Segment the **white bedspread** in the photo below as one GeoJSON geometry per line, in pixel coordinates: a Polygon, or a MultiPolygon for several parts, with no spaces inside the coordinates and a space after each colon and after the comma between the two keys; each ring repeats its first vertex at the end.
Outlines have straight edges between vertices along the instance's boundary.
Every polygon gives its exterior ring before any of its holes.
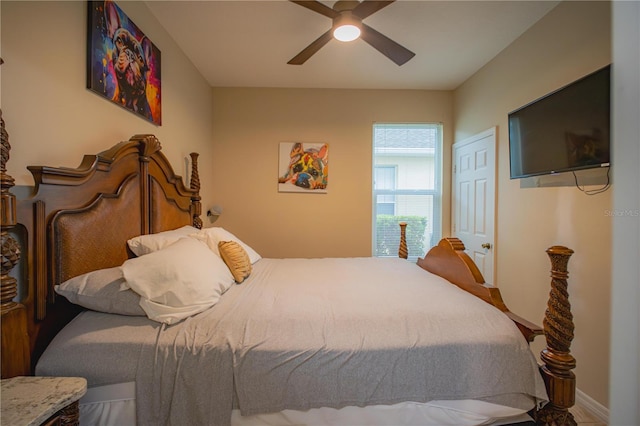
{"type": "Polygon", "coordinates": [[[362,406],[406,401],[425,402],[436,399],[476,399],[521,408],[546,399],[546,392],[535,360],[527,344],[515,326],[504,314],[484,302],[412,264],[400,259],[351,258],[347,259],[264,259],[256,264],[252,276],[213,309],[193,318],[176,330],[167,330],[159,335],[158,346],[154,351],[155,365],[146,370],[148,388],[138,389],[138,403],[146,407],[145,412],[157,415],[145,420],[144,424],[156,424],[164,418],[174,418],[175,424],[186,419],[198,423],[213,419],[215,424],[228,424],[234,388],[241,413],[247,414],[326,407],[362,406]],[[154,397],[140,399],[154,391],[154,397]]]}
{"type": "Polygon", "coordinates": [[[247,415],[285,410],[305,410],[317,407],[365,406],[409,401],[424,402],[432,400],[475,399],[525,409],[548,398],[536,362],[526,342],[513,323],[497,309],[409,262],[399,259],[351,258],[347,259],[263,259],[256,263],[252,275],[243,284],[232,287],[213,308],[173,326],[135,327],[146,334],[132,351],[137,352],[136,367],[136,395],[139,425],[180,424],[229,424],[234,405],[247,415]]]}

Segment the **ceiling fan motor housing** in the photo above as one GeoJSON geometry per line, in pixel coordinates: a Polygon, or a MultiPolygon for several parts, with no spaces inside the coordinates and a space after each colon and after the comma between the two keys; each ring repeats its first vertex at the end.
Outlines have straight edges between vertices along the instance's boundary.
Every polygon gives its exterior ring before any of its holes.
{"type": "Polygon", "coordinates": [[[360,4],[360,2],[359,1],[349,0],[339,0],[334,4],[333,9],[339,12],[346,11],[350,11],[360,4]]]}

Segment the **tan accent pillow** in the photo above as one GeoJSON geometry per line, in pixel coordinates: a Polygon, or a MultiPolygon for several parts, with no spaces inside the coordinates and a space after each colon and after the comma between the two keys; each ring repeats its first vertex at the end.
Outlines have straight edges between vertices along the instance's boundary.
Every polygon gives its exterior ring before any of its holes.
{"type": "Polygon", "coordinates": [[[190,235],[190,236],[198,239],[206,243],[213,252],[217,255],[219,255],[218,243],[222,241],[235,241],[246,251],[249,257],[251,264],[255,264],[262,257],[256,251],[233,234],[225,229],[220,227],[210,227],[199,231],[190,235]]]}
{"type": "Polygon", "coordinates": [[[236,282],[241,283],[249,276],[252,270],[252,267],[248,253],[244,249],[237,241],[219,241],[218,246],[221,257],[230,270],[236,282]]]}

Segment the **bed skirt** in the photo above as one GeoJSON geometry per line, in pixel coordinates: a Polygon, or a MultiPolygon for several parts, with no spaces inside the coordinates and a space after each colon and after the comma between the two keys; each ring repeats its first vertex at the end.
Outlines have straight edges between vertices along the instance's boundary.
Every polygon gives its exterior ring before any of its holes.
{"type": "MultiPolygon", "coordinates": [[[[312,409],[307,411],[285,410],[281,412],[248,416],[242,416],[238,409],[232,411],[231,426],[300,425],[365,425],[378,426],[421,425],[448,426],[503,425],[531,421],[531,417],[523,410],[475,400],[459,400],[457,401],[432,401],[428,403],[405,402],[392,405],[380,405],[365,407],[345,407],[341,409],[326,408],[312,409]]],[[[90,388],[80,402],[80,426],[132,426],[136,425],[135,382],[128,382],[90,388]]]]}

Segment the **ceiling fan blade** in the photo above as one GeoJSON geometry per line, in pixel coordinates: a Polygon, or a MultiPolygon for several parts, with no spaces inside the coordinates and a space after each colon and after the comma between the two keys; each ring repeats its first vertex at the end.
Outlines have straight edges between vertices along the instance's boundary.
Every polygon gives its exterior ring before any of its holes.
{"type": "Polygon", "coordinates": [[[357,6],[353,9],[352,13],[357,16],[361,19],[364,19],[369,16],[387,6],[390,4],[395,2],[395,0],[380,1],[374,0],[364,0],[357,6]]]}
{"type": "Polygon", "coordinates": [[[363,23],[362,24],[362,29],[361,38],[377,50],[386,56],[398,65],[402,65],[415,56],[416,54],[392,40],[370,27],[363,23]]]}
{"type": "Polygon", "coordinates": [[[301,65],[305,62],[325,45],[333,38],[330,30],[322,35],[299,53],[287,63],[294,65],[301,65]]]}
{"type": "Polygon", "coordinates": [[[313,0],[309,1],[301,0],[289,0],[292,2],[311,10],[333,19],[340,15],[340,13],[318,1],[313,0]]]}

